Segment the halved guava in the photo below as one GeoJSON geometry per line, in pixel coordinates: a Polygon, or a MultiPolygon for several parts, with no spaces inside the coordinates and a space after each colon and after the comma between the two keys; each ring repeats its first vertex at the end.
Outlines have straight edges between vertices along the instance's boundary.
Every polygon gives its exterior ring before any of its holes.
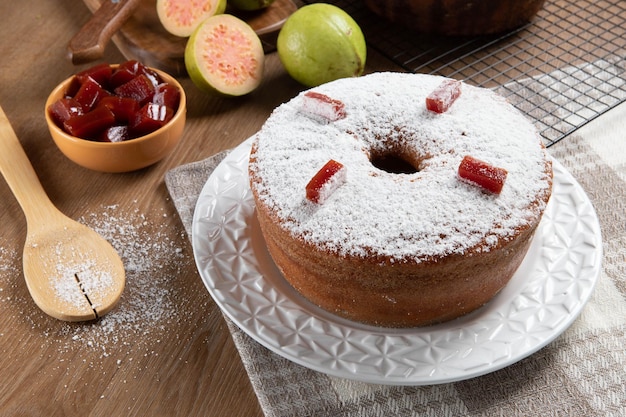
{"type": "Polygon", "coordinates": [[[159,19],[166,30],[173,35],[181,37],[189,37],[200,24],[206,19],[212,16],[224,13],[227,4],[227,0],[157,0],[156,6],[159,19]]]}
{"type": "Polygon", "coordinates": [[[229,14],[221,14],[206,19],[189,38],[185,51],[185,65],[190,78],[198,88],[207,92],[230,96],[239,96],[247,94],[256,89],[262,80],[265,56],[261,42],[258,36],[250,26],[242,20],[229,14]]]}

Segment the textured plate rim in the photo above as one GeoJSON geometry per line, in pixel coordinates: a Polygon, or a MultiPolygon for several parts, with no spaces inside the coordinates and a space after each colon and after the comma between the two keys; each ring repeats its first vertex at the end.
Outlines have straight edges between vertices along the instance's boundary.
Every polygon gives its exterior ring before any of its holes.
{"type": "Polygon", "coordinates": [[[372,383],[395,385],[430,385],[461,381],[496,371],[528,357],[560,336],[577,318],[590,297],[601,271],[602,243],[599,222],[591,202],[579,184],[558,161],[553,160],[554,180],[553,194],[526,259],[507,287],[482,309],[454,321],[426,328],[392,329],[369,326],[345,320],[322,310],[307,301],[288,285],[267,254],[254,212],[254,205],[248,183],[247,160],[253,138],[249,138],[229,154],[210,175],[197,200],[192,227],[192,245],[197,268],[207,289],[224,314],[249,336],[273,352],[302,366],[334,376],[372,383]],[[559,269],[548,272],[536,269],[538,259],[551,260],[559,269]],[[574,252],[581,255],[584,263],[579,265],[566,255],[574,252]],[[566,230],[573,227],[573,236],[566,230]],[[559,213],[558,219],[550,213],[559,213]]]}

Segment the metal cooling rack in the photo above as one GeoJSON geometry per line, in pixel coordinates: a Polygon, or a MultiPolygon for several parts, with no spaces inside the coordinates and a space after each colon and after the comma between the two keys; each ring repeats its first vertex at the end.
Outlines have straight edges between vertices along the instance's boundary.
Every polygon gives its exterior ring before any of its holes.
{"type": "Polygon", "coordinates": [[[499,36],[437,39],[412,32],[385,21],[368,10],[362,0],[334,0],[330,2],[342,8],[354,18],[363,30],[369,47],[375,50],[409,72],[437,74],[463,80],[474,85],[496,90],[522,111],[534,120],[547,146],[551,146],[570,133],[626,100],[626,0],[579,0],[575,1],[549,0],[531,23],[514,31],[499,36]]]}

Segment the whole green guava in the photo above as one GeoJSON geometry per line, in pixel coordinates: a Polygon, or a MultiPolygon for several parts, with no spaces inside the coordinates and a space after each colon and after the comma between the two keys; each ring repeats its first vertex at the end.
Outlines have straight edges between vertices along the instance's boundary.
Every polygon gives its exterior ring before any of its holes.
{"type": "Polygon", "coordinates": [[[302,7],[291,15],[284,24],[279,33],[277,41],[277,50],[281,61],[286,70],[295,80],[308,87],[312,87],[341,78],[357,76],[362,74],[365,67],[367,47],[363,33],[357,23],[344,11],[337,6],[321,3],[317,3],[302,7]]]}

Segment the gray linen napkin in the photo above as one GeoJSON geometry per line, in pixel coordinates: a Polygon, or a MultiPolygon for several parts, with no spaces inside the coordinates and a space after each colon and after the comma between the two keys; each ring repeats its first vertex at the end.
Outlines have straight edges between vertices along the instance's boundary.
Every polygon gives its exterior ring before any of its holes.
{"type": "MultiPolygon", "coordinates": [[[[484,376],[460,382],[430,386],[389,386],[368,384],[329,376],[298,365],[270,351],[249,337],[225,316],[226,321],[264,413],[269,417],[304,416],[354,417],[421,416],[626,416],[626,248],[626,141],[622,140],[626,127],[626,103],[549,148],[550,153],[565,166],[579,182],[592,201],[601,223],[604,247],[602,273],[591,299],[576,322],[559,338],[535,354],[511,366],[484,376]]],[[[189,236],[197,197],[209,176],[227,154],[222,152],[205,160],[178,167],[166,173],[165,182],[189,236]]]]}

